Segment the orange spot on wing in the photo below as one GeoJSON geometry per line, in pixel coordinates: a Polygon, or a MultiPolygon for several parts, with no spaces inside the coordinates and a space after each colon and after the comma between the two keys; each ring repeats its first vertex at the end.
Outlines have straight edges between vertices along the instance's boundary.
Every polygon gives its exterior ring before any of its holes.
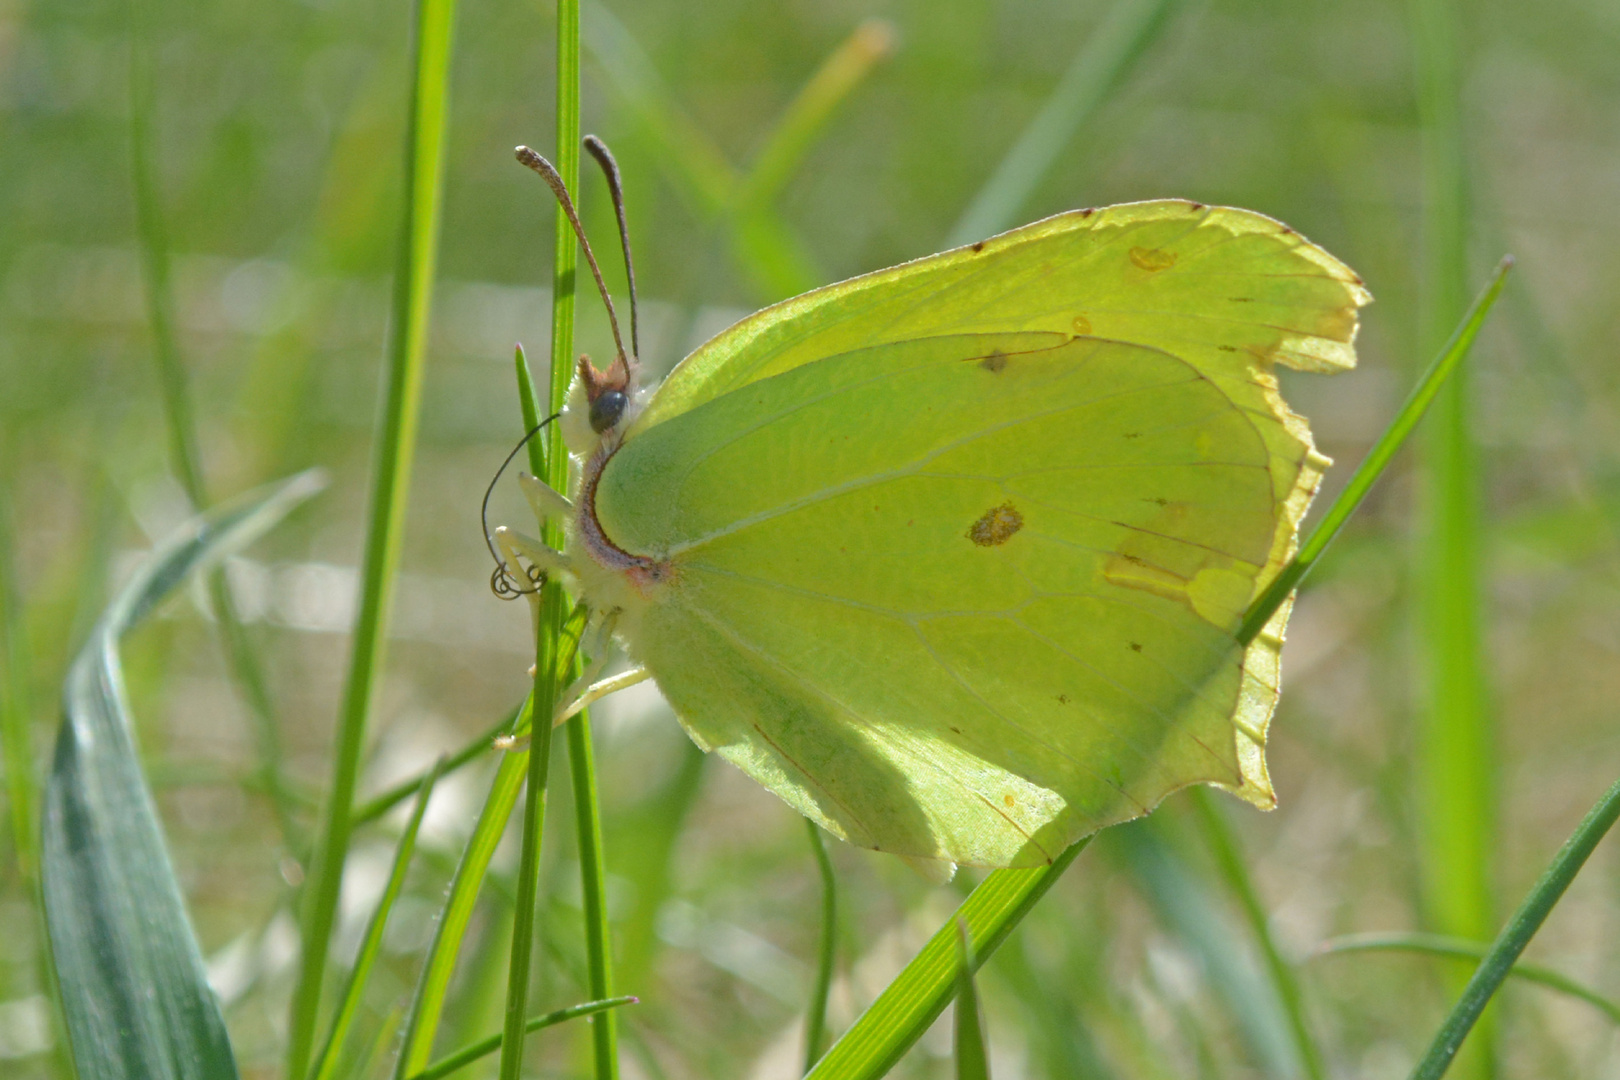
{"type": "Polygon", "coordinates": [[[988,547],[1003,544],[1023,527],[1023,517],[1013,504],[1009,502],[988,510],[972,524],[966,536],[978,546],[988,547]]]}
{"type": "Polygon", "coordinates": [[[1092,330],[1092,326],[1088,319],[1083,315],[1076,315],[1072,321],[1073,328],[1077,334],[1086,335],[1090,334],[1092,330]]]}

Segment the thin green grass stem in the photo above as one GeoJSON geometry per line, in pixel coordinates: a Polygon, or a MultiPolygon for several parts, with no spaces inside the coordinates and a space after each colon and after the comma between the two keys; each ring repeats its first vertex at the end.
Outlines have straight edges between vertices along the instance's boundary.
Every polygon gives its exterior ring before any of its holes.
{"type": "Polygon", "coordinates": [[[595,65],[600,68],[608,85],[622,101],[645,136],[659,149],[653,158],[666,172],[691,209],[704,218],[723,212],[738,182],[738,173],[721,150],[688,113],[679,106],[668,86],[661,81],[651,57],[605,4],[597,2],[584,7],[585,40],[595,65]]]}
{"type": "Polygon", "coordinates": [[[360,600],[330,782],[303,905],[301,964],[291,1010],[286,1074],[293,1078],[305,1074],[318,1019],[331,935],[352,826],[352,809],[371,698],[381,669],[396,572],[399,563],[421,403],[421,388],[438,246],[451,47],[455,0],[417,0],[414,10],[414,58],[406,142],[405,200],[391,311],[384,403],[375,447],[360,600]]]}
{"type": "Polygon", "coordinates": [[[441,757],[419,784],[416,802],[410,819],[397,845],[389,879],[368,924],[325,1045],[310,1074],[312,1080],[331,1080],[336,1074],[352,1023],[359,1010],[370,975],[380,954],[389,915],[402,890],[415,846],[416,838],[434,786],[442,773],[445,759],[441,757]]]}
{"type": "MultiPolygon", "coordinates": [[[[536,671],[527,794],[499,1070],[500,1080],[517,1080],[521,1074],[528,1008],[529,980],[539,885],[539,860],[552,729],[549,721],[561,684],[557,661],[563,621],[569,608],[559,583],[548,582],[541,591],[536,622],[536,671]]],[[[567,191],[578,193],[580,149],[579,0],[558,0],[556,20],[556,128],[555,165],[567,191]]],[[[565,215],[557,208],[554,215],[554,266],[548,415],[561,409],[573,371],[572,352],[575,315],[576,241],[565,215]]],[[[531,449],[531,464],[546,466],[540,476],[557,491],[567,490],[567,457],[559,424],[544,430],[544,456],[531,449]]],[[[560,524],[547,521],[541,535],[547,545],[560,551],[563,539],[560,524]]],[[[533,407],[526,399],[521,406],[527,410],[533,407]]]]}
{"type": "Polygon", "coordinates": [[[1388,425],[1295,556],[1248,611],[1237,635],[1240,644],[1249,644],[1311,570],[1358,507],[1464,359],[1504,285],[1514,259],[1504,256],[1492,277],[1409,396],[1392,422],[1388,425]]]}
{"type": "Polygon", "coordinates": [[[990,1080],[981,1009],[974,982],[974,972],[977,967],[971,936],[963,922],[959,919],[956,923],[958,951],[954,1020],[954,1052],[957,1080],[990,1080]]]}
{"type": "MultiPolygon", "coordinates": [[[[1420,671],[1424,698],[1417,713],[1414,761],[1422,906],[1429,929],[1466,938],[1485,939],[1496,924],[1493,897],[1497,815],[1495,733],[1483,639],[1483,579],[1480,531],[1482,479],[1467,374],[1464,370],[1439,395],[1422,445],[1420,554],[1415,568],[1421,648],[1420,671]]],[[[1468,290],[1468,169],[1462,105],[1462,40],[1458,0],[1412,0],[1411,16],[1418,111],[1422,129],[1424,274],[1420,322],[1425,347],[1438,342],[1463,308],[1468,290]]],[[[1492,1038],[1483,1031],[1463,1068],[1471,1078],[1493,1076],[1492,1038]]]]}
{"type": "Polygon", "coordinates": [[[1325,1080],[1326,1069],[1306,1019],[1304,997],[1292,966],[1282,956],[1270,931],[1269,919],[1238,848],[1238,844],[1208,789],[1200,786],[1187,792],[1215,862],[1228,887],[1236,897],[1261,951],[1267,973],[1285,1012],[1306,1076],[1313,1080],[1325,1080]]]}
{"type": "MultiPolygon", "coordinates": [[[[410,1076],[407,1080],[438,1080],[498,1050],[502,1043],[503,1035],[494,1035],[466,1047],[433,1063],[421,1071],[410,1076]]],[[[634,996],[620,996],[613,998],[598,1000],[531,1017],[526,1023],[526,1031],[532,1032],[580,1017],[611,1015],[612,1011],[624,1005],[639,1003],[634,996]]]]}
{"type": "MultiPolygon", "coordinates": [[[[1490,946],[1484,943],[1442,935],[1423,933],[1365,933],[1330,939],[1322,943],[1317,950],[1318,956],[1360,952],[1404,952],[1460,960],[1482,961],[1490,953],[1490,946]]],[[[1549,988],[1586,1002],[1605,1014],[1611,1022],[1620,1025],[1620,1004],[1600,994],[1554,969],[1539,965],[1515,962],[1508,972],[1508,976],[1549,988]]]]}
{"type": "Polygon", "coordinates": [[[1160,36],[1179,0],[1116,0],[1101,25],[1092,32],[1044,104],[952,229],[945,247],[963,246],[1009,228],[1079,128],[1108,98],[1152,42],[1160,36]]]}
{"type": "Polygon", "coordinates": [[[1438,1080],[1443,1076],[1484,1009],[1595,848],[1620,816],[1620,781],[1615,782],[1584,818],[1498,935],[1435,1036],[1428,1049],[1411,1074],[1411,1080],[1438,1080]]]}
{"type": "MultiPolygon", "coordinates": [[[[606,877],[599,798],[588,709],[584,710],[565,724],[574,802],[586,937],[588,991],[596,1001],[612,997],[612,973],[610,931],[606,902],[606,877]]],[[[597,1080],[616,1080],[618,1074],[617,1017],[611,1011],[590,1021],[597,1080]]],[[[540,422],[539,402],[521,345],[516,351],[515,362],[525,432],[534,429],[540,422]]],[[[529,440],[530,465],[535,476],[548,476],[544,450],[537,439],[529,440]]],[[[578,656],[568,668],[570,682],[579,676],[584,666],[578,656]]]]}
{"type": "MultiPolygon", "coordinates": [[[[606,889],[606,875],[592,736],[587,709],[565,723],[578,832],[578,852],[587,953],[587,988],[593,999],[604,1000],[612,996],[612,971],[606,889]]],[[[618,1080],[617,1017],[613,1012],[606,1012],[590,1020],[597,1080],[618,1080]]],[[[577,660],[572,671],[581,669],[577,660]]]]}
{"type": "MultiPolygon", "coordinates": [[[[351,817],[351,828],[357,828],[378,820],[418,790],[427,770],[396,784],[356,807],[351,817]]],[[[449,775],[463,766],[490,753],[493,741],[500,734],[511,731],[522,713],[520,708],[510,713],[493,727],[474,737],[453,753],[445,757],[440,775],[449,775]]]]}
{"type": "Polygon", "coordinates": [[[539,861],[545,816],[553,726],[547,721],[558,692],[557,656],[558,634],[550,632],[566,605],[560,584],[548,582],[542,589],[538,605],[536,670],[532,700],[541,705],[531,726],[527,777],[518,878],[518,896],[515,904],[499,1075],[502,1080],[517,1080],[521,1075],[535,925],[538,912],[539,861]]]}
{"type": "Polygon", "coordinates": [[[0,486],[0,754],[3,758],[8,811],[18,871],[28,895],[33,896],[38,885],[39,833],[35,818],[38,794],[34,768],[30,690],[32,668],[23,613],[23,601],[14,573],[10,501],[8,489],[0,486]]]}
{"type": "Polygon", "coordinates": [[[897,36],[893,27],[879,18],[865,21],[828,56],[779,117],[745,175],[737,185],[732,204],[741,213],[772,204],[801,165],[806,154],[822,134],[837,109],[880,61],[892,54],[897,36]]]}
{"type": "MultiPolygon", "coordinates": [[[[457,866],[428,951],[406,1021],[394,1074],[398,1080],[427,1068],[459,954],[491,860],[504,833],[527,774],[528,751],[507,752],[501,760],[478,819],[457,866]]],[[[518,737],[529,732],[533,698],[525,703],[511,732],[518,737]]]]}
{"type": "Polygon", "coordinates": [[[821,883],[821,920],[817,969],[807,1013],[805,1043],[805,1073],[810,1072],[821,1055],[826,1033],[826,1011],[835,970],[837,938],[837,889],[835,875],[820,828],[815,822],[805,818],[811,849],[817,865],[821,883]]]}
{"type": "Polygon", "coordinates": [[[772,206],[846,98],[894,48],[895,32],[889,23],[873,18],[864,22],[828,56],[776,121],[750,168],[739,178],[731,194],[728,217],[732,257],[750,277],[761,298],[770,302],[806,291],[826,281],[808,249],[772,206]]]}
{"type": "Polygon", "coordinates": [[[967,927],[976,967],[983,964],[1091,841],[1088,837],[1072,845],[1045,867],[993,870],[963,903],[951,921],[944,925],[817,1064],[806,1080],[873,1080],[886,1074],[937,1018],[957,991],[960,970],[958,924],[967,927]]]}
{"type": "MultiPolygon", "coordinates": [[[[153,61],[146,5],[140,0],[128,0],[130,20],[130,121],[131,168],[143,290],[167,432],[171,465],[194,509],[201,512],[209,508],[187,375],[177,336],[167,230],[155,177],[154,126],[155,105],[153,61]]],[[[239,616],[223,570],[211,572],[208,582],[211,607],[217,619],[228,668],[242,693],[254,722],[261,778],[285,846],[291,851],[301,850],[294,814],[294,801],[287,790],[278,722],[264,674],[239,616]]]]}

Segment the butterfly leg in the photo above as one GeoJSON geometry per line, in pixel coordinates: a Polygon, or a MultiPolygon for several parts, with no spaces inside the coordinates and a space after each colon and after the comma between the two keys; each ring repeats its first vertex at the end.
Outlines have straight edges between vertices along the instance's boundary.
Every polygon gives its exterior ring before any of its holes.
{"type": "MultiPolygon", "coordinates": [[[[554,716],[554,724],[560,723],[572,717],[601,698],[617,691],[639,683],[649,678],[650,674],[645,667],[636,667],[590,684],[570,699],[566,693],[562,699],[567,705],[560,704],[554,716]]],[[[582,685],[586,680],[582,679],[571,686],[570,691],[582,685]]]]}
{"type": "Polygon", "coordinates": [[[548,575],[571,574],[571,564],[565,555],[552,549],[540,541],[504,526],[498,526],[494,533],[495,539],[512,564],[516,566],[519,555],[541,573],[548,575]]]}
{"type": "Polygon", "coordinates": [[[579,708],[570,706],[600,675],[606,665],[612,641],[612,631],[617,619],[616,612],[594,613],[576,646],[579,655],[592,658],[584,665],[583,673],[559,693],[553,716],[554,725],[577,712],[579,708]]]}
{"type": "Polygon", "coordinates": [[[572,517],[575,509],[571,501],[540,479],[520,471],[518,478],[519,484],[537,519],[542,525],[551,520],[564,521],[572,517]]]}

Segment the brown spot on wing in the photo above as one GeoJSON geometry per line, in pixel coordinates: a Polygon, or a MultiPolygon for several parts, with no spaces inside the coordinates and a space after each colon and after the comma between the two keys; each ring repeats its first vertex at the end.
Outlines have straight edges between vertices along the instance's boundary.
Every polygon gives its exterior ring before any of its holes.
{"type": "Polygon", "coordinates": [[[1177,259],[1176,253],[1159,249],[1151,249],[1139,247],[1134,247],[1129,250],[1129,258],[1140,269],[1150,272],[1158,272],[1169,268],[1174,265],[1177,259]]]}
{"type": "Polygon", "coordinates": [[[981,240],[972,244],[971,249],[975,252],[981,252],[985,246],[985,242],[981,240]]]}
{"type": "Polygon", "coordinates": [[[981,360],[979,366],[993,373],[999,373],[1007,367],[1009,361],[1006,353],[998,349],[981,360]]]}
{"type": "Polygon", "coordinates": [[[1023,516],[1010,501],[987,511],[971,525],[966,535],[976,545],[984,547],[997,546],[1004,543],[1023,527],[1023,516]]]}

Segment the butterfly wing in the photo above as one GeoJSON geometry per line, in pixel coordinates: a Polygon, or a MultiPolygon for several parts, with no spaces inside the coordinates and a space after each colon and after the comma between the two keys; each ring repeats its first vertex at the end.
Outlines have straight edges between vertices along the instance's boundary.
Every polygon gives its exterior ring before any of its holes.
{"type": "Polygon", "coordinates": [[[1267,806],[1273,801],[1261,754],[1275,693],[1281,615],[1246,651],[1232,637],[1246,605],[1285,559],[1321,467],[1303,425],[1278,399],[1269,365],[1348,366],[1355,306],[1367,298],[1349,271],[1264,217],[1162,202],[1050,220],[984,243],[788,301],[719,336],[680,366],[601,473],[594,506],[604,531],[620,548],[663,561],[671,571],[622,622],[632,652],[649,667],[690,733],[812,818],[855,843],[909,855],[985,865],[1041,863],[1095,828],[1142,813],[1173,789],[1206,780],[1267,806]]]}

